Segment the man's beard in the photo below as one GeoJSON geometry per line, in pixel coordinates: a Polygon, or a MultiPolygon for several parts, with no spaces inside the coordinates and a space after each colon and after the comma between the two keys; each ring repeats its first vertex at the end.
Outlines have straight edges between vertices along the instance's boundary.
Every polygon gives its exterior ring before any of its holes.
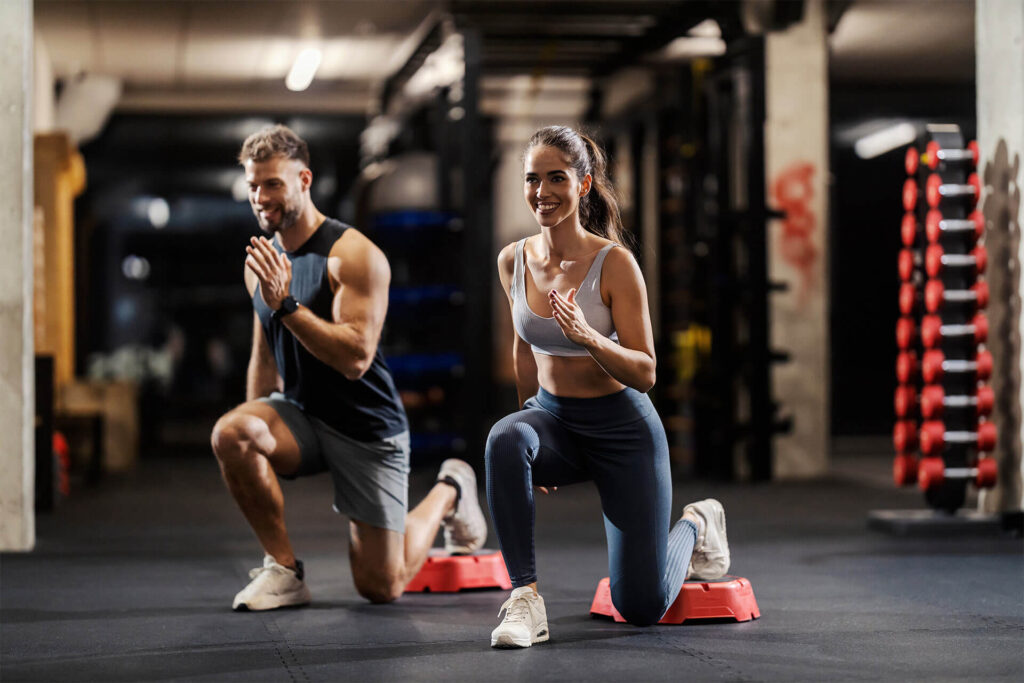
{"type": "Polygon", "coordinates": [[[274,224],[270,224],[260,215],[260,211],[253,209],[260,227],[265,232],[273,234],[293,227],[297,222],[301,212],[299,208],[280,206],[281,218],[274,224]]]}

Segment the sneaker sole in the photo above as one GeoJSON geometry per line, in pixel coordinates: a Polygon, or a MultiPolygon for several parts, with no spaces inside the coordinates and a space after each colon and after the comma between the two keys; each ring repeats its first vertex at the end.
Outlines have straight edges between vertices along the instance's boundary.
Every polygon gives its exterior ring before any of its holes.
{"type": "Polygon", "coordinates": [[[311,602],[311,596],[307,593],[304,595],[300,593],[296,595],[280,596],[282,599],[277,601],[268,603],[261,605],[257,603],[253,604],[243,602],[233,606],[233,610],[238,612],[257,611],[266,611],[284,608],[295,608],[307,605],[311,602]]]}
{"type": "Polygon", "coordinates": [[[507,634],[503,634],[497,637],[492,637],[491,643],[491,647],[501,649],[511,649],[526,648],[534,644],[545,642],[549,640],[549,634],[545,625],[540,635],[536,635],[530,640],[519,640],[507,634]]]}
{"type": "Polygon", "coordinates": [[[444,551],[451,555],[463,556],[467,555],[471,555],[480,547],[456,546],[446,546],[444,551]]]}

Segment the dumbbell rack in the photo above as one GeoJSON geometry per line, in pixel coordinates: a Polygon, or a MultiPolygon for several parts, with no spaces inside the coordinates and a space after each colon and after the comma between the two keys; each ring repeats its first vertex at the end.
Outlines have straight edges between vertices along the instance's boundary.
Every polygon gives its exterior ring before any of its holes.
{"type": "Polygon", "coordinates": [[[989,421],[994,401],[991,388],[982,383],[991,375],[992,357],[984,347],[988,325],[983,311],[988,299],[988,286],[982,278],[988,256],[983,245],[984,219],[977,207],[982,188],[976,171],[979,147],[973,142],[965,147],[959,126],[931,124],[905,156],[906,179],[903,190],[902,250],[898,261],[900,278],[897,374],[898,384],[895,396],[894,479],[899,486],[918,483],[930,508],[951,513],[964,504],[968,482],[980,488],[994,486],[996,478],[995,460],[989,455],[995,444],[995,425],[989,421]]]}

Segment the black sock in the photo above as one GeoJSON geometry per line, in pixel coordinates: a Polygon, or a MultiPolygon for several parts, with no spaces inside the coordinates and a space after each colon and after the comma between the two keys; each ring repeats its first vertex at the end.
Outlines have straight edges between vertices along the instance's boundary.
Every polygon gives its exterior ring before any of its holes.
{"type": "Polygon", "coordinates": [[[438,479],[436,483],[443,483],[454,487],[456,491],[456,500],[454,505],[454,509],[457,510],[462,494],[461,487],[457,481],[450,476],[447,475],[438,479]]]}

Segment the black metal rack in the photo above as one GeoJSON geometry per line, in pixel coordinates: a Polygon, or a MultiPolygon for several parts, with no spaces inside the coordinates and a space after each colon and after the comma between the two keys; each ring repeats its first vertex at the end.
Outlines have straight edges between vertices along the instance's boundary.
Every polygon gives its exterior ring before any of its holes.
{"type": "Polygon", "coordinates": [[[707,295],[711,348],[706,414],[709,421],[707,447],[697,451],[697,471],[722,480],[737,477],[733,453],[739,447],[751,481],[764,481],[772,478],[773,435],[790,430],[790,420],[779,416],[779,407],[772,397],[772,364],[788,360],[787,354],[770,349],[769,293],[784,290],[786,285],[768,282],[768,223],[778,215],[767,208],[764,142],[765,105],[763,37],[750,36],[731,40],[728,51],[703,80],[702,94],[706,109],[704,153],[698,157],[698,219],[709,238],[707,295]]]}
{"type": "Polygon", "coordinates": [[[986,454],[995,447],[995,426],[988,420],[995,402],[990,388],[984,384],[991,371],[991,356],[983,346],[987,339],[987,320],[982,312],[988,297],[987,283],[981,279],[987,259],[984,245],[977,244],[985,230],[985,218],[976,208],[983,188],[975,170],[978,153],[976,144],[966,145],[958,125],[929,124],[904,159],[907,175],[902,192],[905,214],[900,228],[903,245],[899,266],[902,283],[899,303],[902,316],[897,327],[897,343],[901,350],[896,372],[900,383],[895,395],[894,475],[897,485],[919,484],[930,507],[953,513],[965,503],[968,482],[982,489],[996,484],[996,462],[986,454]],[[918,448],[923,456],[919,462],[916,456],[918,448]]]}
{"type": "Polygon", "coordinates": [[[384,86],[380,110],[406,120],[406,138],[392,141],[380,159],[363,157],[364,166],[408,150],[428,151],[436,157],[437,208],[375,211],[362,219],[373,239],[385,250],[393,269],[388,320],[381,346],[393,371],[410,420],[414,464],[465,452],[482,455],[490,414],[491,335],[490,290],[492,259],[483,256],[491,253],[490,135],[479,113],[479,36],[471,29],[460,30],[466,72],[459,83],[440,88],[431,97],[398,105],[406,108],[396,112],[395,99],[431,53],[437,49],[453,28],[440,20],[428,30],[406,64],[384,86]]]}

